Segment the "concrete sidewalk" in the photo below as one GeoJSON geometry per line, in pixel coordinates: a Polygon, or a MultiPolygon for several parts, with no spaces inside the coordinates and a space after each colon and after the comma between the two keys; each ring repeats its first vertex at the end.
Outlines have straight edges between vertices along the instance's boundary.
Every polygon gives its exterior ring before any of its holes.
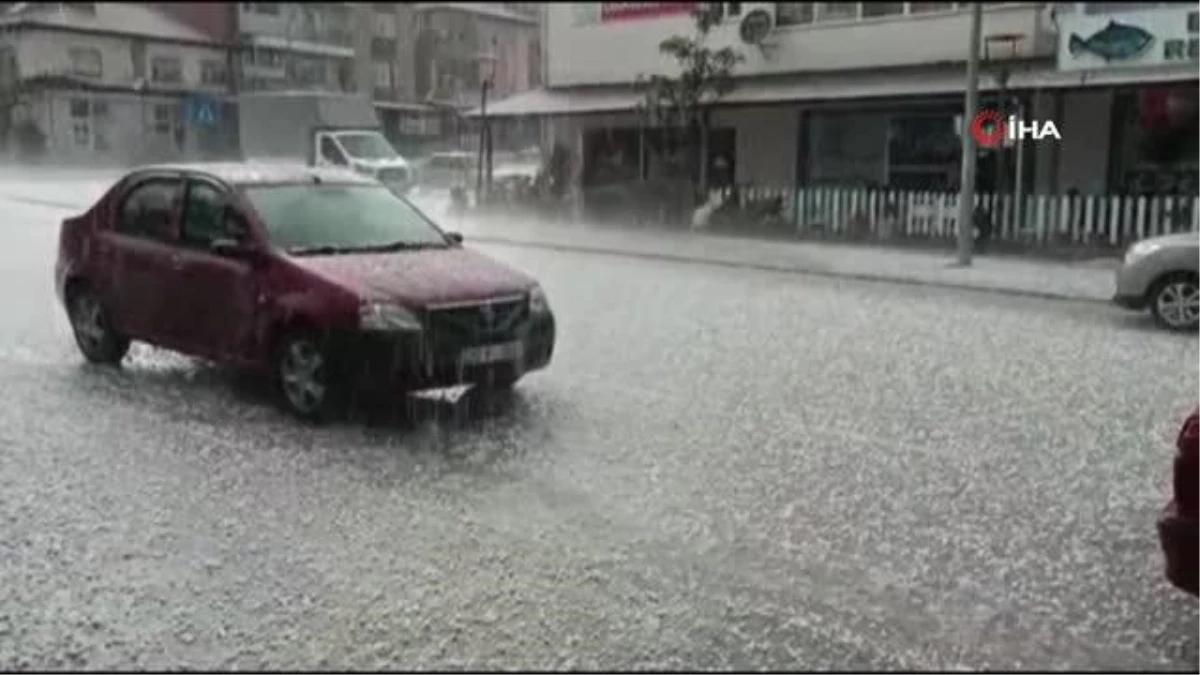
{"type": "MultiPolygon", "coordinates": [[[[875,281],[960,288],[1048,298],[1108,302],[1112,295],[1115,260],[1063,263],[1006,257],[979,256],[969,268],[954,268],[952,255],[845,244],[774,241],[707,234],[634,230],[567,223],[553,225],[488,218],[441,218],[446,227],[462,232],[468,240],[688,262],[716,264],[875,281]]],[[[429,208],[430,215],[439,216],[444,210],[429,208]]]]}
{"type": "MultiPolygon", "coordinates": [[[[696,263],[714,264],[875,281],[959,288],[1048,298],[1107,302],[1112,296],[1115,259],[1073,263],[990,256],[977,257],[970,268],[952,268],[953,257],[940,253],[829,243],[775,241],[710,234],[627,229],[567,222],[550,224],[505,218],[456,218],[446,216],[448,201],[442,194],[416,194],[413,201],[448,228],[462,232],[471,241],[486,242],[696,263]]],[[[68,209],[86,209],[122,174],[115,170],[37,171],[22,172],[6,166],[0,170],[0,198],[68,209]]]]}

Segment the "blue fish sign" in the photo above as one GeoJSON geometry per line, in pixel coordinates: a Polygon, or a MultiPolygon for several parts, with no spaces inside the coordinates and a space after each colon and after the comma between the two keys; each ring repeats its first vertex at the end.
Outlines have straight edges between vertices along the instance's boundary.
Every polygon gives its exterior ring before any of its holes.
{"type": "Polygon", "coordinates": [[[1128,59],[1141,55],[1149,48],[1154,39],[1153,35],[1139,27],[1110,21],[1107,26],[1087,38],[1082,38],[1077,34],[1071,34],[1068,45],[1069,52],[1074,56],[1085,51],[1100,57],[1107,61],[1128,59]]]}

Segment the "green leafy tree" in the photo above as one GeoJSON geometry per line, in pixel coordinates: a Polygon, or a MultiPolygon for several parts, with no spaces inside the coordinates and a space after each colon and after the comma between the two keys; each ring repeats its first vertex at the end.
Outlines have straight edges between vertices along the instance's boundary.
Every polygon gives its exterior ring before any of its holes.
{"type": "Polygon", "coordinates": [[[742,54],[730,47],[714,49],[706,45],[712,30],[721,22],[720,3],[700,3],[692,13],[696,29],[691,36],[671,36],[660,43],[659,52],[673,58],[679,69],[675,76],[655,75],[639,78],[639,86],[643,94],[640,108],[649,126],[666,129],[676,143],[682,139],[686,146],[690,165],[699,167],[698,191],[702,198],[707,195],[708,187],[707,163],[709,134],[713,106],[734,87],[733,70],[743,59],[742,54]]]}

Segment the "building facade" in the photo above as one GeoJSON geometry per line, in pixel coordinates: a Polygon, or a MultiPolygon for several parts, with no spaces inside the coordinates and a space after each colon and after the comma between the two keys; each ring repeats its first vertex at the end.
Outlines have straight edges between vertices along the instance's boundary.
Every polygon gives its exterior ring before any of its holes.
{"type": "Polygon", "coordinates": [[[206,34],[195,30],[150,7],[132,3],[18,3],[0,18],[0,86],[3,90],[4,136],[11,150],[18,135],[27,142],[38,136],[39,156],[68,161],[128,162],[220,154],[226,141],[221,125],[221,103],[229,78],[226,50],[206,34]]]}
{"type": "Polygon", "coordinates": [[[306,89],[346,92],[360,91],[360,86],[370,84],[358,82],[363,49],[356,42],[359,35],[356,3],[237,3],[238,48],[240,53],[240,89],[247,91],[306,89]]]}
{"type": "MultiPolygon", "coordinates": [[[[371,3],[371,18],[363,34],[370,34],[369,66],[365,69],[386,134],[404,154],[422,154],[442,150],[475,150],[479,132],[463,116],[464,112],[479,104],[483,81],[488,80],[490,97],[496,101],[541,84],[540,3],[371,3]]],[[[520,144],[522,136],[503,124],[495,132],[500,145],[520,144]]],[[[537,142],[536,126],[518,125],[514,128],[526,134],[525,144],[537,142]]]]}
{"type": "MultiPolygon", "coordinates": [[[[708,174],[741,184],[865,186],[915,190],[957,190],[970,4],[949,2],[720,3],[723,20],[708,37],[710,47],[733,46],[745,59],[736,67],[737,85],[716,108],[708,174]],[[761,11],[772,19],[765,38],[748,44],[741,33],[746,16],[761,11]]],[[[1064,137],[1060,143],[1025,143],[980,153],[980,190],[1067,191],[1105,193],[1129,182],[1110,168],[1115,149],[1138,143],[1128,140],[1096,144],[1096,137],[1111,138],[1117,107],[1128,120],[1130,99],[1175,100],[1176,117],[1186,116],[1186,93],[1145,95],[1137,92],[1164,87],[1194,91],[1198,65],[1187,32],[1196,3],[1012,3],[983,3],[982,103],[1010,114],[1056,122],[1064,137]],[[1096,48],[1113,36],[1094,36],[1112,20],[1119,25],[1146,26],[1134,35],[1150,46],[1126,59],[1088,59],[1086,44],[1096,48]]],[[[600,174],[650,177],[671,162],[655,144],[636,111],[641,96],[632,84],[641,77],[678,71],[657,47],[669,35],[694,35],[693,3],[555,3],[546,6],[546,87],[492,106],[492,116],[545,116],[554,120],[544,144],[564,144],[576,158],[580,183],[600,174]]]]}
{"type": "Polygon", "coordinates": [[[1200,127],[1197,111],[1200,58],[1200,7],[1195,3],[1067,3],[1059,18],[1060,30],[1055,63],[1059,74],[1083,79],[1082,86],[1066,93],[1077,104],[1062,110],[1064,137],[1048,189],[1077,189],[1085,193],[1194,195],[1200,190],[1197,161],[1200,150],[1196,132],[1200,127]],[[1113,32],[1112,25],[1121,29],[1135,48],[1108,53],[1097,39],[1113,32]],[[1109,84],[1088,85],[1090,79],[1108,80],[1109,84]]]}

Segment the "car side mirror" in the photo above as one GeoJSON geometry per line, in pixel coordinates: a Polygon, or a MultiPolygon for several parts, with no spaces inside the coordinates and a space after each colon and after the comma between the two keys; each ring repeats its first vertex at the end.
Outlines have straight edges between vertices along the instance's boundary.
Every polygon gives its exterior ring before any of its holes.
{"type": "Polygon", "coordinates": [[[451,241],[456,245],[460,245],[464,242],[464,237],[461,233],[457,232],[450,232],[446,234],[451,241]]]}

